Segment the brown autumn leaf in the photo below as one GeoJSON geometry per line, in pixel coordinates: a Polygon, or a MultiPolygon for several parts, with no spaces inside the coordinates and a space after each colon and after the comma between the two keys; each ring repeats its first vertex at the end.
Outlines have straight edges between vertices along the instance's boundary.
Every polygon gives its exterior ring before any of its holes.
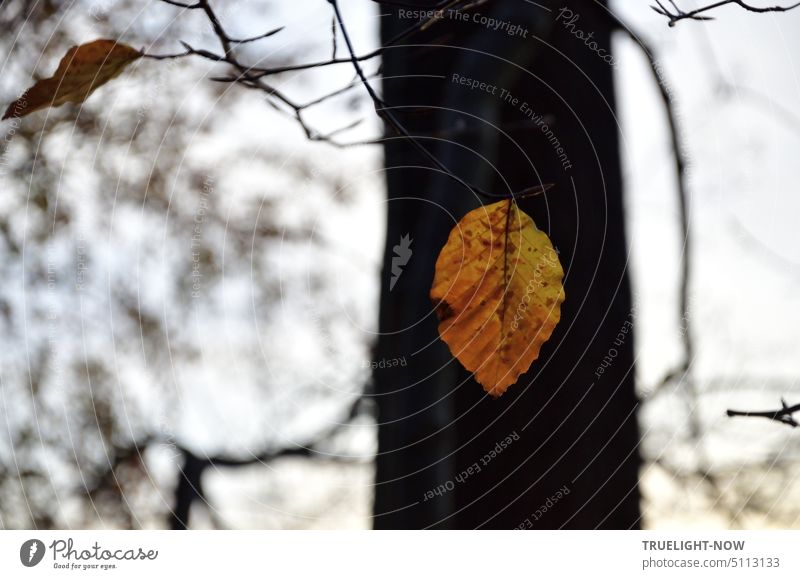
{"type": "Polygon", "coordinates": [[[538,356],[541,347],[550,337],[560,318],[560,306],[565,298],[562,282],[564,273],[556,252],[546,234],[537,229],[531,217],[519,209],[514,200],[504,200],[470,211],[453,229],[436,262],[434,282],[430,293],[439,318],[439,334],[456,358],[470,371],[489,394],[496,398],[501,395],[526,371],[538,356]]]}
{"type": "Polygon", "coordinates": [[[77,46],[72,46],[61,60],[57,69],[52,77],[39,80],[18,99],[10,104],[6,110],[3,119],[21,117],[44,108],[59,106],[67,102],[81,103],[97,88],[119,75],[127,65],[141,57],[141,53],[133,48],[110,39],[101,39],[77,46]]]}

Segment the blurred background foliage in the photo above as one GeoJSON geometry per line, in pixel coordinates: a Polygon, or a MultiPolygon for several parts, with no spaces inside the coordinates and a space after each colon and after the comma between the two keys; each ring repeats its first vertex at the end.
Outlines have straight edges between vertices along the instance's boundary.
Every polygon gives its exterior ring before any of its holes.
{"type": "MultiPolygon", "coordinates": [[[[244,525],[278,527],[322,524],[340,495],[366,485],[364,466],[321,465],[301,498],[290,491],[302,480],[309,480],[305,459],[284,458],[289,467],[266,464],[283,453],[323,442],[312,454],[321,464],[346,454],[362,464],[372,451],[368,417],[349,415],[368,377],[369,341],[342,320],[342,312],[362,328],[374,325],[374,279],[379,269],[379,252],[341,235],[357,200],[379,229],[378,177],[366,176],[359,164],[380,162],[379,150],[354,152],[308,142],[291,119],[267,106],[259,95],[207,79],[222,70],[201,60],[143,61],[81,106],[68,105],[3,125],[0,248],[4,282],[0,288],[3,438],[0,447],[0,527],[159,527],[167,521],[185,452],[256,464],[259,502],[271,506],[277,496],[283,508],[267,508],[254,520],[250,507],[230,503],[244,525]],[[316,437],[338,425],[334,434],[320,442],[316,437]]],[[[31,79],[49,75],[67,48],[95,37],[115,38],[154,53],[179,52],[179,39],[210,49],[216,40],[206,22],[160,2],[2,2],[3,99],[12,100],[31,79]]],[[[302,34],[243,48],[285,63],[314,55],[302,34]]],[[[323,128],[329,115],[359,120],[361,101],[346,93],[309,113],[323,128]]],[[[281,10],[251,2],[227,7],[220,14],[239,24],[258,11],[257,23],[266,23],[281,10]]],[[[313,98],[317,81],[294,74],[289,80],[304,97],[313,98]]],[[[207,475],[210,490],[233,469],[214,466],[207,475]]],[[[325,82],[350,82],[349,70],[326,74],[325,82]]],[[[220,486],[222,495],[236,495],[230,484],[247,485],[248,476],[240,473],[239,482],[220,486]]],[[[211,510],[207,524],[225,526],[225,516],[211,510]]]]}

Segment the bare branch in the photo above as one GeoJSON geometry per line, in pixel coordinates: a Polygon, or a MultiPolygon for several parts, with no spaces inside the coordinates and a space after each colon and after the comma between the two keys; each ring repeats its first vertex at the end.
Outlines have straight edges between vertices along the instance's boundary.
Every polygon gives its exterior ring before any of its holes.
{"type": "Polygon", "coordinates": [[[781,399],[782,409],[771,411],[747,411],[727,410],[727,416],[732,417],[736,416],[751,417],[760,417],[786,424],[792,427],[800,426],[793,416],[793,414],[800,411],[800,404],[789,406],[784,399],[781,399]]]}
{"type": "Polygon", "coordinates": [[[192,4],[187,4],[173,0],[160,0],[163,2],[174,6],[179,7],[186,9],[198,9],[202,7],[201,3],[199,2],[192,4]]]}
{"type": "MultiPolygon", "coordinates": [[[[411,145],[447,176],[465,186],[473,192],[486,198],[500,198],[504,199],[536,195],[549,189],[552,185],[532,186],[510,194],[504,193],[498,194],[486,191],[474,185],[466,183],[443,163],[415,137],[411,135],[381,98],[375,92],[364,73],[352,43],[339,7],[338,0],[327,0],[331,5],[344,41],[350,55],[350,60],[358,77],[372,100],[377,114],[382,119],[398,134],[410,141],[411,145]]],[[[449,8],[461,2],[457,0],[446,4],[449,8]]],[[[434,21],[430,19],[427,23],[434,21]]]]}
{"type": "Polygon", "coordinates": [[[236,44],[242,44],[249,43],[270,37],[284,30],[285,26],[281,26],[260,35],[255,36],[242,39],[230,38],[230,42],[236,44]]]}
{"type": "Polygon", "coordinates": [[[736,5],[747,11],[756,13],[787,12],[800,6],[800,2],[785,6],[774,5],[776,6],[761,7],[753,6],[741,0],[723,0],[686,12],[679,8],[673,0],[669,0],[672,9],[666,7],[661,1],[656,0],[657,6],[650,6],[653,10],[669,19],[668,25],[672,27],[678,22],[686,19],[702,21],[713,20],[713,17],[704,15],[703,14],[720,7],[731,4],[736,5]]]}
{"type": "Polygon", "coordinates": [[[619,29],[627,35],[641,50],[646,58],[666,114],[677,182],[677,195],[680,214],[681,247],[681,272],[679,294],[679,320],[682,330],[681,334],[683,350],[682,361],[661,380],[661,386],[678,379],[686,377],[695,355],[689,314],[689,294],[691,283],[691,234],[689,214],[689,200],[690,196],[687,172],[688,163],[681,137],[675,105],[675,99],[672,91],[665,78],[654,48],[626,24],[610,12],[606,12],[615,22],[619,29]]]}

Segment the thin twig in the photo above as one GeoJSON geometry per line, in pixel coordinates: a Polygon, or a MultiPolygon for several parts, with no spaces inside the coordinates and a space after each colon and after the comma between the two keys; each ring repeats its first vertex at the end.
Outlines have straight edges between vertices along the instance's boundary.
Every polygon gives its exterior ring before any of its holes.
{"type": "Polygon", "coordinates": [[[784,399],[781,399],[782,409],[771,411],[747,411],[727,410],[727,416],[732,417],[738,416],[747,417],[760,417],[783,423],[795,428],[800,425],[794,418],[793,414],[800,411],[800,404],[789,406],[784,399]]]}
{"type": "Polygon", "coordinates": [[[253,42],[270,37],[282,31],[286,27],[282,26],[262,34],[251,37],[240,39],[234,38],[230,38],[230,42],[236,44],[244,44],[253,42]]]}
{"type": "Polygon", "coordinates": [[[774,5],[776,6],[761,7],[753,6],[741,0],[722,0],[691,11],[683,11],[676,5],[674,1],[670,0],[671,10],[658,0],[655,0],[657,5],[650,8],[669,19],[668,25],[672,27],[679,21],[686,19],[701,21],[713,20],[713,17],[704,15],[703,14],[720,7],[733,4],[738,6],[750,12],[758,13],[787,12],[800,6],[800,2],[785,6],[774,5]]]}
{"type": "Polygon", "coordinates": [[[667,384],[677,378],[686,376],[694,358],[694,347],[689,310],[689,295],[691,284],[691,235],[689,213],[689,188],[687,174],[688,163],[682,143],[680,129],[676,112],[674,97],[665,79],[654,49],[639,35],[635,33],[623,22],[610,12],[606,12],[615,22],[618,28],[628,36],[641,50],[647,59],[649,68],[656,83],[667,118],[671,147],[673,151],[674,168],[676,176],[682,244],[678,318],[681,329],[683,354],[681,363],[661,380],[661,385],[667,384]]]}
{"type": "MultiPolygon", "coordinates": [[[[423,145],[417,137],[412,136],[386,105],[384,101],[378,96],[364,73],[352,43],[339,7],[338,0],[327,0],[331,5],[344,41],[349,53],[351,62],[359,79],[372,100],[377,114],[398,134],[407,139],[412,146],[430,161],[447,176],[468,188],[472,192],[484,197],[505,199],[518,197],[522,195],[529,196],[546,191],[551,185],[527,187],[521,191],[514,192],[510,194],[488,192],[474,185],[466,183],[451,170],[423,145]]],[[[450,7],[457,2],[449,2],[450,7]]]]}

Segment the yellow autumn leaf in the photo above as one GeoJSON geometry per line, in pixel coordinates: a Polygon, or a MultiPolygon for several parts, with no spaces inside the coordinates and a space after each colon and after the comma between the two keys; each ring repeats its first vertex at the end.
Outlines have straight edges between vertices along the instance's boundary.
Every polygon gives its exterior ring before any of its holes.
{"type": "Polygon", "coordinates": [[[439,334],[452,353],[493,398],[502,395],[537,358],[541,347],[550,337],[560,318],[560,306],[565,298],[562,282],[564,273],[556,252],[546,234],[537,229],[531,217],[519,209],[514,200],[504,200],[467,213],[452,231],[436,262],[434,282],[430,294],[439,318],[439,334]]]}
{"type": "Polygon", "coordinates": [[[106,39],[100,39],[92,42],[70,48],[61,60],[57,69],[52,77],[40,80],[31,87],[18,99],[9,105],[5,112],[3,119],[25,116],[40,109],[59,106],[67,102],[81,103],[97,88],[119,75],[127,65],[141,57],[142,53],[129,46],[106,39]]]}

